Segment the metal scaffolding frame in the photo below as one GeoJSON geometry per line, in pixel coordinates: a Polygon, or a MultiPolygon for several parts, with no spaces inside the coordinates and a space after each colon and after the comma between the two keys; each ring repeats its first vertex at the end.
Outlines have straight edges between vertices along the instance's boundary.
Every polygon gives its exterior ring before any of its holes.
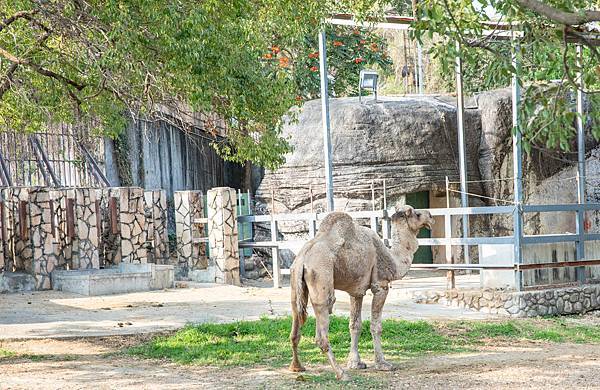
{"type": "MultiPolygon", "coordinates": [[[[521,87],[518,80],[518,74],[520,67],[518,38],[522,32],[514,30],[512,25],[507,23],[486,23],[490,28],[483,30],[482,34],[499,39],[507,39],[512,41],[512,61],[515,72],[512,79],[512,124],[514,206],[511,210],[513,217],[513,237],[507,237],[514,246],[514,264],[516,289],[521,290],[523,286],[522,275],[522,245],[528,241],[523,234],[523,195],[522,146],[519,109],[521,97],[521,87]]],[[[469,265],[468,245],[482,243],[481,238],[469,238],[468,216],[473,209],[468,207],[467,173],[464,131],[464,105],[462,63],[459,55],[455,61],[456,80],[458,136],[460,169],[461,207],[466,213],[462,214],[463,222],[463,238],[457,241],[451,238],[446,239],[464,245],[465,263],[469,265]]],[[[583,80],[580,73],[577,78],[580,83],[577,93],[578,189],[578,203],[573,211],[576,211],[576,260],[585,260],[584,242],[596,236],[585,234],[584,223],[585,201],[585,146],[584,137],[583,80]]],[[[326,192],[328,211],[334,211],[333,190],[333,178],[331,132],[329,105],[329,94],[327,82],[327,66],[326,39],[324,31],[319,32],[319,48],[325,169],[327,188],[326,192]]],[[[337,14],[326,20],[328,24],[402,30],[409,30],[414,19],[410,17],[396,16],[387,16],[379,21],[355,21],[351,14],[337,14]]],[[[543,206],[526,206],[530,210],[535,209],[539,212],[562,211],[566,208],[571,209],[568,205],[545,205],[543,206]]],[[[535,242],[569,242],[574,238],[563,235],[555,235],[547,239],[542,238],[535,242]]],[[[585,279],[585,267],[576,267],[577,278],[580,283],[585,279]]],[[[489,213],[505,213],[504,206],[487,207],[489,213]]],[[[582,58],[582,47],[577,43],[577,58],[580,65],[582,58]]],[[[422,93],[422,69],[419,70],[419,92],[422,93]]],[[[594,36],[589,38],[596,43],[600,43],[600,37],[594,36]]],[[[456,264],[452,269],[461,269],[460,265],[456,264]]],[[[421,68],[423,61],[419,60],[417,65],[421,68]]],[[[460,46],[457,42],[457,48],[460,54],[460,46]]],[[[572,38],[567,37],[567,41],[572,42],[572,38]]],[[[419,240],[423,245],[425,240],[419,240]]],[[[461,267],[465,269],[473,267],[461,267]]]]}

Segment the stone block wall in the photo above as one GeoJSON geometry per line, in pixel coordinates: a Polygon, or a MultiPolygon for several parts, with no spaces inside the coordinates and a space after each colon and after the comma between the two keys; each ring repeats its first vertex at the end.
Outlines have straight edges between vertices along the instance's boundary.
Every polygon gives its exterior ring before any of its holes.
{"type": "Polygon", "coordinates": [[[99,269],[99,237],[96,212],[96,191],[88,188],[78,188],[67,190],[67,197],[73,205],[74,223],[74,228],[70,251],[71,268],[76,269],[99,269]]]}
{"type": "Polygon", "coordinates": [[[531,317],[549,315],[579,314],[600,309],[600,284],[578,286],[517,292],[513,291],[487,289],[483,290],[462,290],[430,291],[416,295],[412,298],[419,303],[435,303],[444,304],[455,307],[467,308],[493,314],[503,314],[515,317],[531,317]]]}
{"type": "Polygon", "coordinates": [[[105,267],[115,266],[122,262],[133,263],[147,263],[147,245],[146,219],[144,205],[144,190],[137,187],[120,187],[96,190],[100,212],[101,239],[100,244],[100,264],[105,267]]]}
{"type": "Polygon", "coordinates": [[[177,191],[174,195],[174,205],[176,226],[178,270],[180,274],[187,276],[190,270],[207,269],[208,265],[206,246],[205,242],[200,242],[200,238],[207,236],[205,225],[196,223],[194,221],[205,217],[204,196],[201,191],[177,191]]]}
{"type": "Polygon", "coordinates": [[[51,284],[50,273],[60,264],[61,256],[59,245],[57,245],[57,235],[53,211],[52,191],[46,188],[32,188],[29,194],[30,243],[32,252],[32,259],[31,263],[32,267],[29,271],[34,275],[37,289],[47,289],[51,288],[51,284]]]}
{"type": "Polygon", "coordinates": [[[121,240],[121,261],[129,263],[147,263],[147,253],[146,246],[147,236],[145,228],[146,224],[144,206],[144,194],[143,189],[134,187],[129,187],[125,188],[114,189],[119,192],[119,212],[121,240]]]}
{"type": "Polygon", "coordinates": [[[145,207],[145,212],[148,249],[148,262],[159,264],[169,264],[169,259],[168,234],[167,225],[168,221],[167,216],[167,196],[164,190],[148,190],[144,191],[145,207]]]}
{"type": "Polygon", "coordinates": [[[208,191],[207,196],[207,206],[210,252],[209,267],[214,267],[215,271],[215,282],[238,285],[240,284],[240,265],[238,243],[236,193],[234,189],[226,187],[218,187],[208,191]]]}
{"type": "Polygon", "coordinates": [[[32,252],[29,243],[29,218],[28,214],[29,188],[23,187],[13,187],[0,189],[5,204],[4,213],[5,225],[4,248],[5,264],[4,269],[9,272],[16,271],[25,271],[31,269],[31,264],[32,252]]]}

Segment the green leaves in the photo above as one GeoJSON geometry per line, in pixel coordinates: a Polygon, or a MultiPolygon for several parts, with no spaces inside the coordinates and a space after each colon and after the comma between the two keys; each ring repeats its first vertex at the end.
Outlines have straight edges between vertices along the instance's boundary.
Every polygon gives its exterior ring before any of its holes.
{"type": "Polygon", "coordinates": [[[178,111],[183,118],[190,118],[192,111],[216,114],[220,120],[207,124],[207,131],[224,136],[228,142],[215,141],[215,146],[227,159],[240,162],[251,159],[260,164],[273,168],[282,163],[282,155],[290,149],[287,142],[280,137],[281,119],[296,102],[297,88],[293,76],[264,62],[262,56],[275,41],[292,48],[299,47],[308,33],[316,35],[317,30],[308,31],[322,18],[324,8],[317,2],[228,0],[222,1],[184,2],[173,0],[90,1],[84,3],[59,0],[38,3],[27,0],[16,0],[0,6],[0,20],[25,10],[35,13],[34,19],[20,18],[0,31],[0,84],[6,81],[8,86],[0,97],[0,127],[26,131],[40,130],[52,122],[94,121],[103,133],[114,137],[125,128],[125,116],[141,115],[157,119],[178,111]],[[9,74],[12,63],[5,53],[18,57],[20,62],[13,74],[9,74]],[[51,77],[39,71],[40,66],[61,77],[51,77]],[[83,85],[80,90],[63,80],[83,85]]]}
{"type": "MultiPolygon", "coordinates": [[[[571,141],[576,133],[575,93],[578,87],[577,73],[581,71],[586,91],[598,91],[587,95],[586,116],[585,121],[595,137],[599,135],[600,106],[597,99],[600,94],[600,59],[598,51],[587,48],[583,49],[583,66],[577,66],[575,55],[575,44],[565,45],[562,28],[539,15],[521,7],[513,0],[481,0],[476,3],[469,0],[423,0],[418,3],[419,20],[414,24],[413,36],[418,39],[428,36],[434,45],[430,52],[440,63],[444,79],[450,90],[454,87],[454,60],[457,55],[462,56],[465,92],[469,93],[510,86],[514,71],[511,61],[511,42],[485,37],[494,28],[483,23],[499,18],[502,23],[514,23],[524,35],[518,41],[519,46],[518,55],[521,67],[518,73],[518,80],[523,89],[521,128],[525,149],[544,148],[570,150],[571,141]],[[460,54],[454,49],[456,41],[461,43],[460,54]]],[[[579,0],[574,2],[565,0],[556,0],[551,2],[553,6],[564,10],[590,9],[598,5],[592,0],[579,0]]]]}

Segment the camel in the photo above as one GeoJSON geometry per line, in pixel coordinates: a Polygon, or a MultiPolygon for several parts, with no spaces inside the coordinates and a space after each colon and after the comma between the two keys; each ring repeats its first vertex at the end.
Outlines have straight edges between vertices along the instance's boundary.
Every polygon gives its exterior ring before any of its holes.
{"type": "Polygon", "coordinates": [[[293,262],[290,275],[291,284],[292,324],[290,339],[294,356],[289,369],[294,372],[304,371],[298,356],[298,346],[301,335],[301,329],[307,317],[307,303],[310,296],[316,319],[316,343],[327,356],[338,380],[349,380],[349,375],[337,364],[328,339],[329,319],[335,300],[334,290],[341,290],[350,294],[350,324],[351,346],[347,365],[348,369],[366,369],[366,364],[359,359],[358,342],[362,327],[361,312],[363,298],[369,288],[373,294],[370,331],[372,335],[376,369],[389,371],[394,367],[385,360],[381,347],[382,313],[390,282],[404,278],[410,268],[414,254],[418,248],[417,234],[422,227],[431,228],[434,221],[429,211],[418,211],[409,206],[399,206],[391,217],[391,249],[386,247],[376,232],[355,223],[348,214],[341,212],[332,212],[325,217],[316,236],[305,244],[293,262]]]}

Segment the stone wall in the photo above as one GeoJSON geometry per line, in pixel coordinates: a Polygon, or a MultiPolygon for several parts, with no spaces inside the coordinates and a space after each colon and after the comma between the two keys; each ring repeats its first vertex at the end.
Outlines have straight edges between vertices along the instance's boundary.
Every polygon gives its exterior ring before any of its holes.
{"type": "Polygon", "coordinates": [[[47,289],[51,288],[50,274],[60,264],[61,260],[60,246],[57,243],[57,233],[54,219],[53,201],[51,198],[52,191],[46,188],[33,188],[29,193],[30,242],[32,253],[32,268],[28,271],[34,275],[37,289],[47,289]]]}
{"type": "Polygon", "coordinates": [[[121,263],[146,263],[149,257],[151,261],[168,262],[168,249],[166,199],[163,191],[151,191],[145,196],[144,191],[138,187],[97,189],[79,188],[16,187],[0,189],[0,272],[10,273],[23,272],[34,277],[36,289],[51,289],[50,275],[55,269],[72,270],[91,270],[103,267],[113,267],[121,263]],[[145,218],[148,212],[148,224],[145,218]]]}
{"type": "Polygon", "coordinates": [[[73,212],[75,222],[73,232],[67,232],[72,235],[71,264],[72,269],[99,269],[99,233],[97,223],[98,221],[96,213],[96,193],[94,190],[85,188],[67,189],[67,201],[72,204],[73,212]]]}
{"type": "Polygon", "coordinates": [[[202,191],[177,191],[174,195],[174,204],[176,227],[177,245],[178,273],[187,277],[190,270],[206,269],[208,266],[206,244],[199,239],[207,236],[205,225],[193,222],[205,217],[204,196],[202,191]]]}
{"type": "Polygon", "coordinates": [[[493,314],[503,314],[515,317],[529,317],[553,315],[578,314],[600,309],[600,285],[593,284],[571,287],[516,292],[512,291],[487,289],[483,290],[460,290],[430,291],[416,295],[412,298],[418,303],[430,304],[435,303],[444,304],[455,307],[467,308],[493,314]]]}
{"type": "Polygon", "coordinates": [[[119,187],[97,190],[101,212],[101,265],[106,267],[117,265],[122,262],[133,263],[147,263],[146,243],[147,239],[145,210],[143,189],[136,187],[119,187]]]}
{"type": "Polygon", "coordinates": [[[221,283],[240,285],[240,264],[238,244],[236,193],[234,189],[226,187],[218,187],[208,191],[207,198],[207,208],[210,252],[209,267],[214,269],[214,282],[221,283]]]}
{"type": "Polygon", "coordinates": [[[163,190],[148,190],[144,192],[145,204],[146,229],[147,233],[148,249],[148,262],[159,264],[168,264],[169,260],[168,233],[167,201],[166,192],[163,190]]]}

